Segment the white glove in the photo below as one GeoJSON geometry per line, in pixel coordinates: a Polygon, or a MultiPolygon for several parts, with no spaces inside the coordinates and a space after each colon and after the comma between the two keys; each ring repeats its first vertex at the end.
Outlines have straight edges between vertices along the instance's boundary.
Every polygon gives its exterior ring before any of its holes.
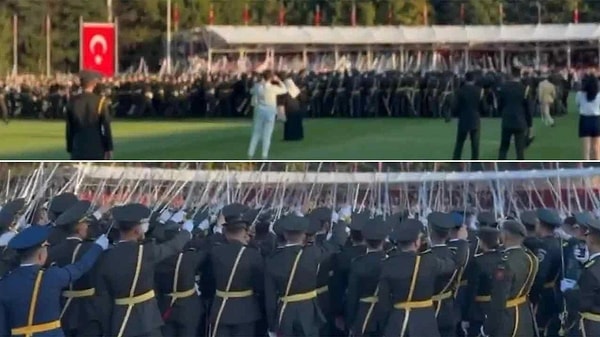
{"type": "Polygon", "coordinates": [[[268,334],[269,337],[277,337],[277,334],[274,332],[269,331],[268,334]]]}
{"type": "Polygon", "coordinates": [[[18,220],[17,223],[17,227],[21,228],[25,228],[27,224],[26,217],[26,215],[22,215],[18,220]]]}
{"type": "Polygon", "coordinates": [[[194,225],[193,221],[189,220],[185,222],[184,222],[182,226],[182,230],[189,231],[187,232],[192,233],[193,229],[194,229],[194,225]]]}
{"type": "Polygon", "coordinates": [[[161,214],[158,220],[159,222],[164,224],[165,223],[171,218],[172,214],[169,210],[164,210],[161,214]]]}
{"type": "Polygon", "coordinates": [[[555,231],[555,233],[556,235],[564,240],[568,240],[572,237],[561,228],[557,228],[555,231]]]}
{"type": "Polygon", "coordinates": [[[331,219],[331,223],[336,223],[338,222],[340,217],[338,213],[334,211],[332,213],[331,219]]]}
{"type": "Polygon", "coordinates": [[[562,279],[560,283],[560,288],[563,293],[574,288],[576,286],[577,282],[577,281],[570,279],[562,279]]]}
{"type": "Polygon", "coordinates": [[[350,218],[352,214],[352,207],[349,205],[345,205],[347,206],[342,207],[339,212],[339,216],[343,219],[350,218]]]}
{"type": "Polygon", "coordinates": [[[486,334],[484,330],[484,328],[485,327],[481,326],[480,331],[480,335],[483,337],[488,337],[490,336],[486,334]]]}
{"type": "Polygon", "coordinates": [[[172,215],[171,219],[170,220],[175,222],[176,223],[180,223],[184,221],[185,219],[186,213],[183,211],[179,211],[172,215]]]}
{"type": "Polygon", "coordinates": [[[468,332],[470,325],[471,324],[467,321],[461,321],[461,328],[464,332],[466,337],[467,334],[468,336],[468,332]]]}
{"type": "Polygon", "coordinates": [[[222,226],[220,225],[216,225],[218,226],[213,227],[213,233],[218,233],[222,234],[222,226]]]}
{"type": "Polygon", "coordinates": [[[209,228],[210,227],[210,223],[209,223],[208,219],[203,220],[198,226],[201,230],[205,230],[209,228]]]}
{"type": "Polygon", "coordinates": [[[109,241],[106,235],[104,234],[102,235],[96,239],[95,244],[96,244],[102,248],[103,250],[107,250],[109,245],[109,241]]]}

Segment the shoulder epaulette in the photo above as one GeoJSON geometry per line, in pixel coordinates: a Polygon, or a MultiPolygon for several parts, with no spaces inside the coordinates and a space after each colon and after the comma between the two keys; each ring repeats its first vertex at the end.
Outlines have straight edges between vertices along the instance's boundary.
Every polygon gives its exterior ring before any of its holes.
{"type": "Polygon", "coordinates": [[[485,255],[482,253],[477,253],[473,256],[476,258],[485,255]]]}
{"type": "Polygon", "coordinates": [[[430,253],[432,252],[430,248],[420,253],[421,255],[425,254],[430,253]]]}
{"type": "Polygon", "coordinates": [[[591,260],[587,262],[584,266],[585,269],[586,267],[586,269],[590,267],[595,263],[595,259],[593,260],[591,260]]]}

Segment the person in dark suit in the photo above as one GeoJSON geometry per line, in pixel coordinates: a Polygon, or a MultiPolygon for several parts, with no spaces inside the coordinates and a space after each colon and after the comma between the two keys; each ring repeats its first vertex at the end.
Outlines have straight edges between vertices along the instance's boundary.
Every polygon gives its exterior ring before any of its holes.
{"type": "Polygon", "coordinates": [[[512,68],[512,78],[500,87],[498,106],[502,117],[502,128],[501,141],[498,160],[507,160],[507,153],[510,145],[511,139],[514,135],[517,160],[524,160],[524,151],[527,144],[528,131],[532,126],[532,116],[527,99],[528,95],[528,90],[524,84],[519,80],[520,72],[519,68],[512,68]]]}
{"type": "Polygon", "coordinates": [[[112,159],[113,147],[113,143],[110,119],[110,114],[108,105],[102,97],[93,92],[99,78],[93,73],[85,72],[81,74],[81,84],[83,88],[83,93],[74,97],[71,101],[67,110],[66,127],[66,143],[67,151],[71,156],[71,160],[108,160],[112,159]]]}
{"type": "Polygon", "coordinates": [[[96,290],[100,299],[101,304],[104,335],[125,337],[132,336],[148,336],[157,337],[161,336],[162,316],[155,297],[155,289],[154,277],[156,265],[164,260],[181,252],[186,244],[191,238],[193,224],[186,222],[178,233],[170,240],[161,244],[156,244],[151,241],[142,241],[148,229],[148,219],[150,215],[150,209],[140,204],[130,204],[114,207],[111,211],[115,224],[119,231],[119,242],[103,256],[98,267],[98,274],[96,290]]]}
{"type": "MultiPolygon", "coordinates": [[[[479,160],[480,128],[480,120],[481,104],[484,93],[484,89],[475,84],[474,74],[468,71],[465,76],[466,84],[457,91],[453,109],[453,115],[459,117],[456,141],[453,154],[453,160],[460,160],[464,143],[468,136],[470,137],[471,145],[471,156],[472,160],[479,160]]],[[[446,121],[450,122],[450,116],[446,116],[446,121]]]]}
{"type": "Polygon", "coordinates": [[[50,228],[46,226],[33,226],[26,228],[9,242],[9,248],[14,249],[20,258],[20,265],[0,281],[0,336],[53,336],[60,337],[64,336],[61,326],[60,318],[61,310],[60,300],[63,289],[79,279],[91,269],[103,250],[108,247],[108,239],[104,235],[76,262],[62,268],[54,266],[47,269],[41,267],[46,264],[48,254],[46,241],[50,232],[50,228]]]}
{"type": "Polygon", "coordinates": [[[304,137],[303,122],[302,124],[303,117],[303,113],[300,101],[299,100],[300,91],[291,78],[287,78],[284,83],[288,91],[286,94],[278,96],[277,101],[278,107],[283,108],[285,112],[286,119],[284,125],[284,141],[295,141],[302,140],[304,137]]]}

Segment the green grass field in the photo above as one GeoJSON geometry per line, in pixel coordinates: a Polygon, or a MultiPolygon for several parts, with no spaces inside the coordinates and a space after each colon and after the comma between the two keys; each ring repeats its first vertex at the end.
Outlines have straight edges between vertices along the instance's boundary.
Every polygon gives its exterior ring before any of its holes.
{"type": "MultiPolygon", "coordinates": [[[[441,120],[413,119],[373,119],[355,120],[324,119],[305,121],[305,141],[292,143],[282,142],[282,125],[278,124],[274,135],[270,159],[277,160],[446,160],[451,158],[456,132],[456,120],[449,124],[441,120]]],[[[197,120],[170,121],[117,121],[112,122],[115,145],[115,160],[245,160],[250,133],[250,121],[197,120]]],[[[56,160],[69,159],[65,150],[64,123],[56,121],[34,121],[16,120],[7,125],[0,125],[0,159],[25,160],[56,160]]],[[[572,113],[557,120],[555,128],[544,127],[540,119],[536,117],[535,126],[536,141],[526,152],[526,159],[580,160],[580,142],[577,136],[577,117],[572,113]]],[[[481,159],[496,159],[500,137],[500,121],[496,119],[482,120],[481,159]]],[[[470,159],[470,148],[468,142],[463,151],[463,159],[470,159]]],[[[510,148],[509,159],[514,157],[514,148],[510,148]]]]}

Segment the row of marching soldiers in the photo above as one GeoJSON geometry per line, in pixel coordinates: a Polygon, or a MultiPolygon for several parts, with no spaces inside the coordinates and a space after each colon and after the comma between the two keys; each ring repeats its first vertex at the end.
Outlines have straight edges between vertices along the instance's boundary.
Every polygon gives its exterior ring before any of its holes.
{"type": "Polygon", "coordinates": [[[121,205],[108,210],[94,210],[88,201],[82,201],[72,194],[59,194],[47,204],[48,225],[24,225],[21,215],[26,205],[22,198],[8,202],[0,211],[3,277],[0,281],[0,336],[280,336],[494,336],[600,336],[600,264],[594,263],[600,255],[600,222],[589,213],[579,213],[563,221],[554,209],[523,212],[519,218],[498,220],[490,213],[479,213],[477,230],[464,225],[472,215],[435,212],[420,220],[399,213],[386,217],[352,213],[346,207],[338,213],[326,208],[317,208],[305,215],[290,211],[272,224],[274,212],[247,208],[240,204],[226,205],[213,217],[206,211],[195,211],[187,221],[184,212],[154,212],[140,204],[121,205]]]}

